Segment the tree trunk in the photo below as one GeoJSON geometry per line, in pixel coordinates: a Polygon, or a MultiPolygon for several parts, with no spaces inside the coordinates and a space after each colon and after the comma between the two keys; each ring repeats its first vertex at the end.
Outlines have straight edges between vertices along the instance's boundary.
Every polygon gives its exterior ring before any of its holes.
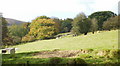
{"type": "Polygon", "coordinates": [[[94,34],[94,30],[92,33],[94,34]]]}

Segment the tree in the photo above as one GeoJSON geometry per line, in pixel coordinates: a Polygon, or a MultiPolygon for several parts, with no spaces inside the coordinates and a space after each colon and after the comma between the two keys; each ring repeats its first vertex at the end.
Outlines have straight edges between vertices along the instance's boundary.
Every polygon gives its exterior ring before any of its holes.
{"type": "Polygon", "coordinates": [[[41,19],[51,19],[49,17],[45,16],[39,16],[41,17],[37,17],[36,20],[41,19]]]}
{"type": "Polygon", "coordinates": [[[27,34],[28,34],[29,30],[27,29],[28,28],[22,25],[13,25],[9,27],[9,34],[12,36],[16,36],[21,38],[27,34]]]}
{"type": "Polygon", "coordinates": [[[29,23],[25,23],[20,25],[15,25],[9,26],[9,36],[12,37],[14,43],[16,44],[21,43],[22,37],[24,37],[27,33],[28,35],[29,30],[29,26],[28,28],[29,23]]]}
{"type": "Polygon", "coordinates": [[[74,19],[72,23],[72,30],[71,30],[73,34],[79,35],[81,33],[80,30],[81,32],[80,28],[81,30],[80,26],[82,23],[85,18],[86,20],[86,17],[84,13],[81,13],[77,15],[74,19]]]}
{"type": "Polygon", "coordinates": [[[94,32],[98,30],[98,21],[94,18],[92,19],[91,20],[91,25],[90,30],[94,35],[94,32]]]}
{"type": "Polygon", "coordinates": [[[30,30],[29,35],[32,36],[33,36],[37,39],[45,39],[53,37],[53,35],[57,34],[58,32],[59,34],[59,31],[57,27],[58,26],[57,22],[54,21],[54,19],[40,19],[36,20],[37,19],[33,20],[31,24],[30,25],[30,30]]]}
{"type": "Polygon", "coordinates": [[[23,23],[23,25],[22,25],[27,31],[28,33],[30,31],[30,27],[29,27],[31,23],[27,22],[28,23],[23,23]]]}
{"type": "Polygon", "coordinates": [[[55,23],[56,23],[55,26],[57,28],[56,30],[57,34],[56,32],[57,35],[61,30],[61,23],[60,19],[56,18],[52,18],[55,23]]]}
{"type": "Polygon", "coordinates": [[[96,18],[98,22],[98,29],[101,30],[102,30],[102,28],[104,21],[105,21],[111,17],[116,16],[116,14],[110,11],[99,11],[101,12],[95,12],[93,13],[88,17],[92,19],[92,18],[96,18]]]}
{"type": "Polygon", "coordinates": [[[9,35],[7,35],[8,31],[7,26],[7,20],[6,22],[5,18],[2,17],[2,37],[3,39],[9,35]]]}
{"type": "Polygon", "coordinates": [[[90,27],[91,24],[91,20],[89,18],[85,18],[87,19],[84,19],[80,22],[78,24],[80,28],[79,31],[80,29],[80,33],[84,33],[84,35],[88,35],[87,34],[90,30],[91,25],[90,27]]]}
{"type": "Polygon", "coordinates": [[[73,19],[68,18],[66,19],[61,21],[61,30],[62,28],[61,32],[70,32],[70,31],[72,27],[72,23],[73,19]]]}
{"type": "Polygon", "coordinates": [[[8,33],[7,22],[4,17],[2,17],[0,18],[2,22],[2,42],[3,46],[12,45],[14,44],[12,38],[8,36],[8,33]]]}
{"type": "Polygon", "coordinates": [[[110,31],[112,29],[119,29],[120,27],[120,22],[118,22],[118,16],[114,17],[112,17],[106,21],[104,22],[103,27],[104,30],[109,30],[110,31]]]}

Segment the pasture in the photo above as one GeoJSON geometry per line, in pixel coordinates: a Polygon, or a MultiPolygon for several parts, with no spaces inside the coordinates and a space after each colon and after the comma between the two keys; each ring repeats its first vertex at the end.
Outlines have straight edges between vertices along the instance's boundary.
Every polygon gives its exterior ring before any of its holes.
{"type": "Polygon", "coordinates": [[[18,49],[17,53],[28,52],[40,51],[47,50],[52,50],[56,49],[65,50],[72,50],[87,49],[92,49],[96,50],[99,49],[97,50],[102,49],[117,49],[118,47],[118,30],[114,30],[110,31],[102,31],[99,33],[91,34],[93,33],[88,33],[88,35],[81,35],[74,37],[71,36],[71,35],[58,39],[42,40],[41,40],[34,42],[23,44],[18,45],[14,46],[11,47],[17,48],[18,48],[18,49]]]}
{"type": "Polygon", "coordinates": [[[118,30],[113,30],[111,31],[102,31],[99,33],[95,32],[95,34],[89,33],[87,34],[89,35],[81,35],[74,37],[71,35],[66,36],[59,39],[41,40],[29,43],[22,44],[14,46],[11,47],[18,48],[18,50],[16,52],[15,57],[10,56],[12,55],[7,54],[3,54],[3,64],[53,64],[72,64],[76,63],[81,64],[81,63],[94,64],[105,64],[107,65],[112,64],[116,64],[120,63],[118,61],[119,56],[115,54],[120,51],[117,51],[118,47],[118,30]]]}

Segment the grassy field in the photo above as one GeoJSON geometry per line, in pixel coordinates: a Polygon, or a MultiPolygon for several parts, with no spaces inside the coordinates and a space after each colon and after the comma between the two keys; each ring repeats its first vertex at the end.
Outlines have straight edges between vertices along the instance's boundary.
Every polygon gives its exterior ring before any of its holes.
{"type": "Polygon", "coordinates": [[[36,64],[65,64],[65,65],[66,66],[66,64],[73,64],[75,63],[79,64],[83,63],[92,64],[105,64],[105,66],[108,66],[112,64],[120,64],[120,62],[118,62],[119,59],[117,58],[120,58],[119,54],[115,54],[118,53],[120,53],[120,51],[116,50],[118,49],[118,32],[117,30],[114,30],[110,31],[103,31],[99,33],[91,34],[93,33],[88,33],[88,35],[82,35],[74,37],[71,36],[71,35],[58,39],[45,40],[41,40],[29,43],[13,46],[12,47],[18,48],[17,52],[14,56],[7,54],[3,54],[3,60],[2,58],[3,64],[36,64]],[[82,48],[82,52],[81,50],[82,48]],[[55,50],[56,49],[58,50],[55,50]]]}
{"type": "Polygon", "coordinates": [[[47,50],[52,50],[56,49],[65,50],[73,50],[88,49],[92,49],[96,50],[103,49],[117,49],[118,47],[118,30],[113,30],[111,31],[102,31],[99,33],[91,34],[93,33],[88,33],[88,35],[82,35],[75,37],[73,37],[69,35],[69,36],[58,39],[45,40],[41,40],[29,43],[18,45],[12,47],[18,48],[17,53],[28,52],[40,51],[47,50]]]}

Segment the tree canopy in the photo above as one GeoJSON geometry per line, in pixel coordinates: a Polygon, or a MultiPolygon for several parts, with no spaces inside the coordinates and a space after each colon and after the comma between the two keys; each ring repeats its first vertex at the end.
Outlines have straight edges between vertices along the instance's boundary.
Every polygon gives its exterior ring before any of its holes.
{"type": "Polygon", "coordinates": [[[21,38],[27,34],[28,33],[28,29],[26,28],[22,25],[13,25],[9,27],[9,34],[12,36],[16,36],[21,38]]]}
{"type": "Polygon", "coordinates": [[[62,20],[61,23],[61,30],[62,28],[61,32],[70,32],[70,31],[72,27],[72,23],[73,19],[69,18],[62,20]]]}
{"type": "Polygon", "coordinates": [[[91,25],[90,30],[94,35],[94,32],[98,30],[98,23],[97,19],[93,18],[92,20],[91,18],[91,25]]]}
{"type": "Polygon", "coordinates": [[[102,30],[102,26],[104,22],[105,21],[109,18],[115,16],[116,16],[116,14],[110,11],[98,11],[100,12],[95,12],[88,16],[88,17],[92,19],[93,18],[97,19],[98,23],[98,26],[99,30],[102,30]]]}
{"type": "Polygon", "coordinates": [[[88,20],[85,18],[87,18],[85,14],[83,13],[81,13],[77,15],[74,19],[72,23],[73,28],[72,29],[72,33],[76,34],[77,35],[81,34],[79,33],[84,33],[85,32],[86,33],[87,32],[86,27],[87,29],[87,24],[88,20]]]}
{"type": "Polygon", "coordinates": [[[120,22],[118,21],[118,17],[120,16],[115,16],[117,17],[112,17],[108,19],[108,20],[104,22],[103,27],[104,31],[105,30],[118,29],[120,28],[120,22]]]}
{"type": "Polygon", "coordinates": [[[39,16],[41,17],[37,17],[36,20],[41,19],[51,19],[49,17],[45,16],[39,16]]]}
{"type": "Polygon", "coordinates": [[[8,36],[8,33],[7,22],[3,16],[2,18],[0,18],[2,22],[2,42],[3,46],[12,45],[14,44],[12,38],[8,36]]]}
{"type": "Polygon", "coordinates": [[[59,32],[59,29],[57,27],[58,23],[57,25],[57,21],[56,23],[53,19],[40,19],[36,20],[37,19],[33,20],[33,21],[30,26],[30,30],[29,35],[33,36],[37,39],[40,39],[51,38],[51,37],[59,32]]]}

